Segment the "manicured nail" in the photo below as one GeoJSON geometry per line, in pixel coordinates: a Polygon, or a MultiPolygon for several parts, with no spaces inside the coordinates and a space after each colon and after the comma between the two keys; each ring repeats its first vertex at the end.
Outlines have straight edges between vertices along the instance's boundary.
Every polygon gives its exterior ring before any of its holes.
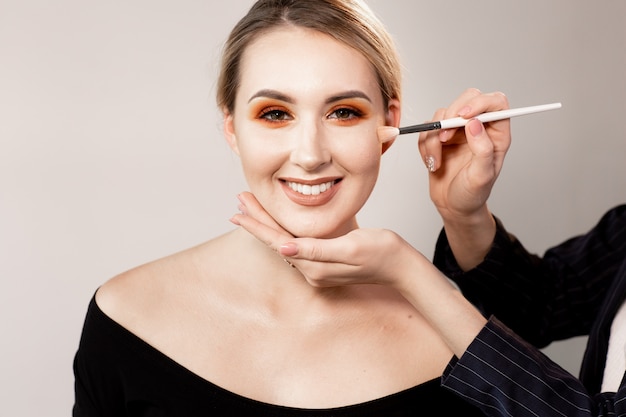
{"type": "Polygon", "coordinates": [[[296,243],[292,242],[288,242],[280,246],[280,250],[279,251],[281,255],[286,256],[293,256],[297,255],[298,251],[298,248],[296,243]]]}
{"type": "Polygon", "coordinates": [[[473,119],[472,120],[468,122],[469,126],[470,133],[474,136],[476,136],[482,133],[483,131],[483,126],[479,119],[473,119]]]}
{"type": "Polygon", "coordinates": [[[425,163],[430,173],[435,172],[435,159],[433,156],[429,156],[425,158],[425,163]]]}

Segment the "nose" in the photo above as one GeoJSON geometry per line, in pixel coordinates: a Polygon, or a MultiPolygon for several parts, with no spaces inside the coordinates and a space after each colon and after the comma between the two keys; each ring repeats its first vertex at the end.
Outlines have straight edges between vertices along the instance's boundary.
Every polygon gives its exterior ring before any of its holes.
{"type": "Polygon", "coordinates": [[[291,162],[301,167],[307,171],[314,171],[327,164],[331,161],[331,154],[327,137],[327,133],[323,127],[316,123],[303,123],[294,133],[294,146],[292,150],[290,158],[291,162]]]}

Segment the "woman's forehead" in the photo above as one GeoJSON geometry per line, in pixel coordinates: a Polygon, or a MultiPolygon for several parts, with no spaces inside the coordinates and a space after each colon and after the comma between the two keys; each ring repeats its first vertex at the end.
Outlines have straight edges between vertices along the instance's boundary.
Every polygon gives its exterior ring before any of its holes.
{"type": "Polygon", "coordinates": [[[351,47],[319,31],[292,26],[282,26],[262,34],[249,44],[242,56],[240,80],[240,93],[251,94],[261,89],[285,91],[290,95],[311,94],[330,94],[334,91],[367,91],[369,95],[375,95],[379,88],[374,68],[363,54],[351,47]]]}

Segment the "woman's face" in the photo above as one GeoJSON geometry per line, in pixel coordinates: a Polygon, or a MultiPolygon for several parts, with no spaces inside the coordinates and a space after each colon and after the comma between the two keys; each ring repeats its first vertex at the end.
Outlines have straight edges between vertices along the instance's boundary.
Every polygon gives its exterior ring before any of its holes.
{"type": "Polygon", "coordinates": [[[378,176],[382,147],[377,138],[377,127],[386,124],[397,125],[399,118],[399,104],[395,100],[385,106],[373,67],[359,52],[319,32],[295,27],[282,27],[262,35],[249,45],[243,55],[240,78],[241,82],[237,93],[234,114],[226,114],[225,131],[230,145],[239,156],[250,190],[274,219],[297,237],[337,237],[357,227],[355,216],[370,195],[378,176]]]}

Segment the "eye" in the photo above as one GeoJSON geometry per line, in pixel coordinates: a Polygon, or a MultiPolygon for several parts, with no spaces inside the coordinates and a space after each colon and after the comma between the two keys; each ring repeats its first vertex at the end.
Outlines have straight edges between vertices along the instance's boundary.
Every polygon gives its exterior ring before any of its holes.
{"type": "Polygon", "coordinates": [[[348,121],[357,119],[361,118],[363,114],[360,111],[350,107],[342,107],[334,110],[329,114],[329,119],[336,119],[340,121],[348,121]]]}
{"type": "Polygon", "coordinates": [[[274,108],[269,108],[262,111],[259,116],[260,119],[264,119],[270,122],[280,122],[287,121],[292,119],[291,115],[287,112],[283,110],[274,108]]]}

